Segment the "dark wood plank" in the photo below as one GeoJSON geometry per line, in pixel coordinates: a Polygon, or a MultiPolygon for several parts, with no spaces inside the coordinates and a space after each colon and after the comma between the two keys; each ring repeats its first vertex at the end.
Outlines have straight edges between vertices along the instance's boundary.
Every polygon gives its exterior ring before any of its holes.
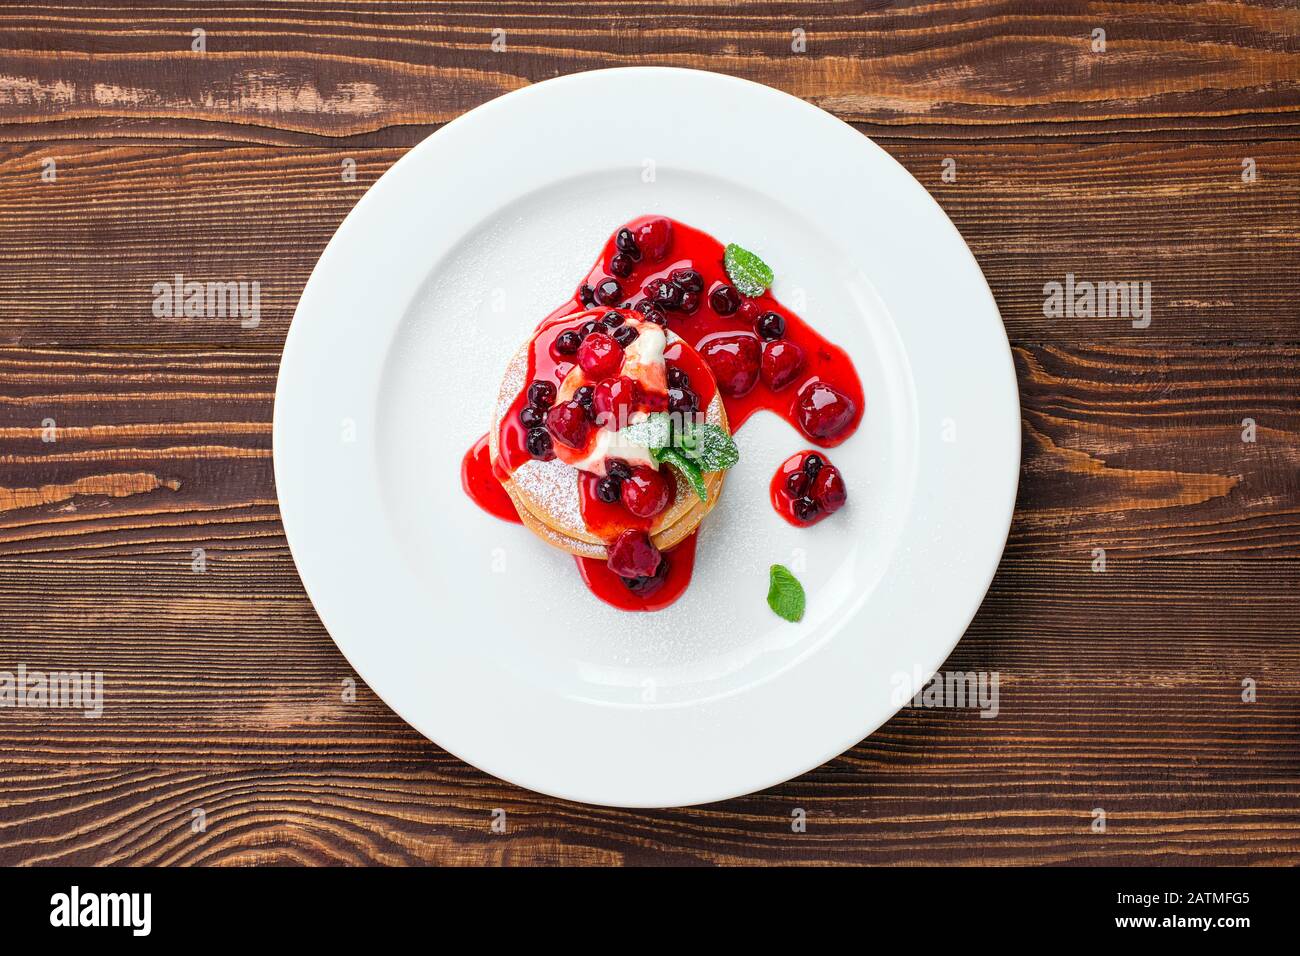
{"type": "Polygon", "coordinates": [[[508,90],[557,75],[611,66],[668,64],[731,73],[784,89],[873,130],[920,136],[1004,137],[1185,132],[1230,136],[1241,130],[1294,137],[1300,100],[1300,13],[1284,2],[1188,4],[1165,0],[1140,5],[1064,0],[1047,9],[1026,0],[980,0],[963,4],[809,3],[503,3],[487,8],[461,3],[302,2],[265,5],[239,3],[95,5],[10,5],[0,22],[0,138],[11,140],[106,137],[306,144],[344,138],[358,145],[408,145],[439,124],[508,90]],[[191,30],[206,29],[207,53],[192,52],[191,30]],[[1093,52],[1095,29],[1106,31],[1106,52],[1093,52]],[[794,52],[795,29],[805,31],[806,51],[794,52]],[[505,49],[493,52],[494,30],[504,31],[505,49]]]}
{"type": "Polygon", "coordinates": [[[1008,549],[1045,558],[1063,541],[1135,555],[1296,556],[1300,539],[1300,470],[1296,469],[1300,428],[1300,366],[1296,349],[1230,346],[1163,350],[1111,347],[1045,347],[1016,349],[1024,429],[1019,511],[1008,549]]]}
{"type": "Polygon", "coordinates": [[[105,672],[105,714],[94,721],[57,711],[7,710],[0,725],[0,863],[504,862],[625,863],[1300,862],[1300,636],[1299,407],[1300,350],[1274,347],[1017,348],[1027,438],[1020,501],[1008,551],[990,594],[947,668],[1000,673],[1000,715],[988,721],[972,710],[908,708],[852,751],[810,774],[760,794],[703,808],[647,812],[580,807],[506,786],[448,756],[410,729],[362,686],[354,703],[340,693],[351,671],[319,624],[297,578],[277,520],[268,454],[275,351],[0,350],[0,648],[5,662],[105,672]],[[1257,419],[1256,443],[1241,442],[1241,418],[1257,419]],[[492,809],[507,810],[508,833],[490,831],[492,809]],[[40,420],[56,418],[56,442],[41,442],[40,420]],[[1107,834],[1090,830],[1095,807],[1108,812],[1107,834]],[[1258,701],[1241,702],[1242,679],[1258,682],[1258,701]],[[207,570],[191,570],[192,548],[207,548],[207,570]],[[794,809],[807,811],[808,832],[791,832],[794,809]],[[1093,571],[1093,547],[1106,548],[1107,571],[1093,571]],[[193,809],[205,810],[207,830],[192,832],[193,809]]]}
{"type": "MultiPolygon", "coordinates": [[[[893,142],[885,144],[930,190],[961,230],[986,273],[1013,342],[1125,341],[1142,346],[1183,341],[1300,341],[1300,230],[1300,155],[1288,142],[1072,145],[893,142]],[[1130,318],[1066,318],[1044,316],[1045,284],[1072,274],[1080,279],[1151,282],[1151,326],[1135,329],[1130,318]],[[1255,159],[1258,180],[1242,182],[1242,158],[1255,159]],[[956,160],[956,182],[942,182],[943,162],[956,160]]],[[[130,344],[265,347],[280,344],[310,270],[339,223],[372,182],[401,155],[402,150],[189,149],[66,143],[10,147],[0,153],[0,341],[11,344],[77,346],[130,344]],[[261,323],[251,330],[236,319],[155,318],[153,284],[178,274],[204,281],[258,281],[261,289],[261,323]],[[54,184],[41,181],[41,163],[54,155],[60,175],[54,184]],[[345,157],[357,161],[357,182],[344,182],[339,171],[345,157]]]]}

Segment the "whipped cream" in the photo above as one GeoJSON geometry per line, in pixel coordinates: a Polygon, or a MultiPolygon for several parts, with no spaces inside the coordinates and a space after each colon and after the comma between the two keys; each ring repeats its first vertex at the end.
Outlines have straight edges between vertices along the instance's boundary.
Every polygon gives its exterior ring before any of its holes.
{"type": "Polygon", "coordinates": [[[639,329],[638,338],[631,342],[625,350],[621,375],[637,380],[644,390],[661,393],[666,391],[666,366],[664,358],[666,343],[666,332],[662,327],[652,322],[633,322],[633,326],[639,329]]]}
{"type": "MultiPolygon", "coordinates": [[[[628,318],[627,324],[638,330],[638,337],[625,348],[619,376],[636,380],[644,390],[662,393],[666,390],[666,367],[664,353],[667,343],[666,331],[656,323],[628,318]]],[[[621,459],[632,465],[644,465],[657,471],[660,465],[653,459],[647,446],[628,440],[622,430],[617,432],[604,428],[596,428],[595,436],[585,454],[557,445],[556,454],[569,465],[602,477],[606,474],[604,462],[609,457],[621,459]]],[[[575,365],[560,385],[559,400],[566,401],[585,383],[582,369],[575,365]]],[[[628,424],[634,424],[649,418],[646,412],[635,412],[628,416],[628,424]]]]}
{"type": "MultiPolygon", "coordinates": [[[[567,461],[576,468],[604,477],[606,473],[604,462],[609,457],[622,459],[630,465],[645,465],[657,471],[659,466],[651,456],[648,447],[629,441],[622,437],[622,432],[616,432],[600,427],[596,432],[596,438],[585,456],[567,461]]],[[[630,417],[630,423],[646,418],[645,413],[636,413],[630,417]]]]}

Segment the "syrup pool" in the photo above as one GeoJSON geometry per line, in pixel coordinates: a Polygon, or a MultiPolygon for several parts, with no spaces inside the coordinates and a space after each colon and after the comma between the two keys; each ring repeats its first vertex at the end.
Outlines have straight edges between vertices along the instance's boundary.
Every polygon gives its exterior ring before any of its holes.
{"type": "Polygon", "coordinates": [[[691,581],[695,560],[698,528],[672,548],[663,552],[663,558],[669,562],[669,570],[663,583],[651,593],[642,595],[629,589],[618,575],[609,570],[606,562],[600,559],[574,556],[582,580],[597,598],[621,610],[638,611],[658,611],[674,603],[685,591],[691,581]]]}
{"type": "Polygon", "coordinates": [[[463,457],[461,467],[461,483],[466,494],[483,510],[503,520],[523,524],[512,501],[491,463],[488,434],[480,437],[463,457]]]}

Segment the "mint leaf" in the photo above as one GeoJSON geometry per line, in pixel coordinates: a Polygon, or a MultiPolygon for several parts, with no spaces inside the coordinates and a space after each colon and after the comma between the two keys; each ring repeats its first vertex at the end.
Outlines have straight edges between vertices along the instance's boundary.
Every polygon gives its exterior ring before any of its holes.
{"type": "Polygon", "coordinates": [[[806,602],[805,593],[800,583],[788,569],[781,565],[775,564],[770,567],[770,580],[767,601],[770,607],[777,615],[790,622],[799,622],[804,614],[806,602]]]}
{"type": "Polygon", "coordinates": [[[739,459],[738,449],[732,437],[717,424],[699,424],[668,413],[654,413],[644,420],[621,429],[616,436],[618,442],[645,447],[653,453],[665,449],[677,450],[703,473],[721,471],[731,468],[739,459]]]}
{"type": "Polygon", "coordinates": [[[732,437],[718,425],[706,424],[692,430],[686,439],[689,443],[689,448],[684,441],[683,446],[705,472],[725,471],[735,465],[739,458],[739,451],[732,437]]]}
{"type": "Polygon", "coordinates": [[[750,297],[762,295],[772,284],[774,276],[770,267],[755,254],[734,243],[726,245],[724,256],[724,264],[726,271],[734,286],[743,294],[750,297]]]}
{"type": "Polygon", "coordinates": [[[654,413],[645,420],[628,426],[620,430],[617,434],[621,440],[653,450],[670,446],[673,440],[672,419],[668,413],[654,413]]]}
{"type": "Polygon", "coordinates": [[[668,447],[655,450],[651,452],[656,461],[662,464],[671,464],[688,482],[702,502],[708,502],[708,492],[700,466],[693,461],[676,448],[668,447]]]}

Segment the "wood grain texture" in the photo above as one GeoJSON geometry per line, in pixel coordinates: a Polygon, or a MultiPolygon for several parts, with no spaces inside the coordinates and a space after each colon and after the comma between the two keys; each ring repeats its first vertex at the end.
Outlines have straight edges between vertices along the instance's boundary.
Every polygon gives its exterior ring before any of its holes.
{"type": "Polygon", "coordinates": [[[14,140],[101,137],[299,143],[346,138],[359,145],[410,145],[436,125],[509,90],[553,76],[610,66],[661,65],[708,69],[765,82],[809,100],[872,132],[936,135],[1002,136],[1264,131],[1291,136],[1300,99],[1300,12],[1287,2],[1215,3],[980,0],[957,3],[822,2],[737,4],[732,2],[495,4],[330,2],[240,3],[98,5],[86,3],[17,8],[0,19],[0,136],[14,140]],[[193,53],[191,31],[206,30],[206,53],[193,53]],[[1096,29],[1105,30],[1106,51],[1093,52],[1096,29]],[[794,52],[796,28],[804,32],[805,52],[794,52]],[[494,30],[505,46],[493,52],[494,30]]]}
{"type": "Polygon", "coordinates": [[[1300,37],[1300,11],[1288,0],[1234,3],[965,0],[955,3],[373,3],[361,0],[112,4],[71,1],[0,9],[0,666],[104,671],[104,715],[0,708],[0,864],[516,863],[623,864],[1211,863],[1300,864],[1300,37]],[[322,628],[299,582],[282,533],[271,466],[271,412],[280,347],[299,294],[322,248],[355,201],[408,147],[469,108],[534,81],[600,67],[649,64],[701,67],[759,80],[815,102],[874,137],[927,187],[965,236],[989,280],[1011,337],[1022,399],[1024,456],[1017,510],[1005,556],[984,604],[945,667],[1001,674],[1000,713],[907,707],[870,738],[819,769],[756,795],[699,808],[630,812],[551,800],[493,780],[421,738],[358,682],[355,701],[342,694],[352,672],[322,628]],[[1044,284],[1065,277],[1152,282],[1153,323],[1044,317],[1044,284]],[[194,279],[261,283],[261,323],[154,317],[152,285],[179,272],[194,279]],[[192,28],[207,30],[207,53],[191,52],[192,28]],[[807,812],[807,833],[791,832],[793,811],[807,812]],[[1092,832],[1094,809],[1106,810],[1107,833],[1092,832]],[[507,811],[505,834],[489,827],[496,808],[507,811]],[[339,176],[346,158],[358,163],[355,183],[339,176]],[[794,29],[806,31],[806,53],[791,50],[794,29]]]}
{"type": "MultiPolygon", "coordinates": [[[[885,145],[928,189],[960,229],[986,274],[1013,342],[1294,341],[1300,339],[1300,153],[1291,142],[1115,145],[895,143],[885,145]],[[1045,284],[1070,275],[1083,279],[1151,283],[1151,323],[1135,329],[1131,319],[1045,317],[1045,284]],[[1255,160],[1258,180],[1242,183],[1242,158],[1255,160]],[[942,182],[943,162],[955,160],[957,181],[942,182]]],[[[72,144],[9,147],[0,151],[0,343],[34,345],[186,344],[244,348],[281,344],[299,295],[321,251],[347,212],[402,150],[202,149],[72,144]],[[153,285],[179,274],[202,281],[257,281],[261,292],[260,325],[246,330],[236,318],[155,318],[153,285]],[[42,159],[56,157],[58,181],[41,181],[42,159]],[[342,162],[356,161],[357,182],[342,181],[342,162]]],[[[590,262],[574,263],[575,275],[590,262]]]]}
{"type": "Polygon", "coordinates": [[[813,773],[758,795],[701,808],[650,812],[588,808],[542,797],[496,782],[428,744],[363,688],[347,703],[342,682],[353,674],[317,621],[293,569],[277,518],[268,450],[275,350],[233,352],[3,349],[0,359],[0,630],[5,660],[48,669],[103,670],[106,711],[96,720],[61,711],[7,710],[0,721],[0,863],[661,863],[1248,862],[1300,863],[1300,557],[1299,348],[1017,348],[1026,442],[1020,501],[1006,557],[983,607],[946,667],[1000,672],[1001,713],[988,721],[972,710],[908,708],[856,748],[813,773]],[[1094,807],[1108,812],[1108,833],[1090,832],[1094,807]],[[508,833],[491,832],[491,811],[506,809],[508,833]],[[1255,444],[1241,442],[1242,418],[1258,421],[1255,444]],[[1259,683],[1256,703],[1240,701],[1242,679],[1259,683]],[[794,809],[808,813],[807,833],[790,832],[794,809]],[[1107,572],[1093,572],[1093,547],[1106,548],[1107,572]],[[55,442],[41,442],[43,417],[56,419],[55,442]],[[192,550],[206,549],[207,570],[192,571],[192,550]],[[193,810],[205,812],[206,832],[192,832],[193,810]]]}

